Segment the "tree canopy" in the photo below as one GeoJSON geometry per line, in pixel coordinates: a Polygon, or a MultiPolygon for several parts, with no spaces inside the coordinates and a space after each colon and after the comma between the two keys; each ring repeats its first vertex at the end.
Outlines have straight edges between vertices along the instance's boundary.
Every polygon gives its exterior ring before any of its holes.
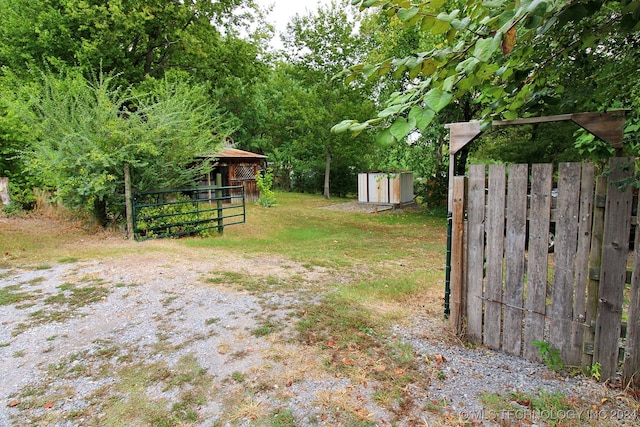
{"type": "Polygon", "coordinates": [[[484,121],[497,117],[506,119],[558,111],[602,110],[614,108],[627,108],[637,112],[640,106],[638,80],[621,78],[612,83],[612,76],[635,75],[639,70],[637,54],[640,37],[640,2],[629,0],[607,2],[587,0],[564,1],[524,0],[519,1],[493,0],[448,1],[442,0],[419,1],[399,0],[353,0],[361,9],[378,8],[379,12],[432,38],[431,47],[403,56],[390,57],[375,63],[362,63],[350,67],[345,78],[347,84],[361,74],[369,79],[377,79],[388,74],[397,79],[404,77],[406,84],[388,100],[377,116],[363,123],[353,120],[340,123],[333,131],[359,131],[363,125],[390,127],[381,137],[400,141],[415,129],[425,130],[437,114],[449,105],[467,96],[479,107],[475,118],[484,121]]]}

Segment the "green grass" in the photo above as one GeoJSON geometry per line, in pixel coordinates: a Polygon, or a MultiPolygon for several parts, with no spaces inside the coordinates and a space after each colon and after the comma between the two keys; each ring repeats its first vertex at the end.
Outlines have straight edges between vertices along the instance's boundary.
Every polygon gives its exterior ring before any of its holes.
{"type": "Polygon", "coordinates": [[[277,193],[278,206],[270,208],[249,205],[246,224],[228,227],[222,236],[200,239],[192,239],[185,242],[186,246],[201,247],[218,247],[240,251],[244,253],[263,253],[278,254],[307,265],[339,268],[365,263],[377,263],[390,259],[405,258],[407,254],[436,251],[444,260],[446,229],[446,220],[439,216],[434,216],[425,211],[405,212],[389,212],[377,214],[357,213],[318,208],[333,203],[340,203],[346,200],[326,201],[318,196],[287,193],[277,193]]]}
{"type": "Polygon", "coordinates": [[[20,291],[22,285],[10,285],[0,289],[0,306],[14,304],[30,300],[37,298],[37,294],[25,292],[20,291]]]}

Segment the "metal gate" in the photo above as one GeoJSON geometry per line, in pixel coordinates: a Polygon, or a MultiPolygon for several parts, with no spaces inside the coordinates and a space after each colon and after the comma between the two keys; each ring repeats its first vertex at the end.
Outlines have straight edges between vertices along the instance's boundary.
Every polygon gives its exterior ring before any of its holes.
{"type": "Polygon", "coordinates": [[[593,164],[567,163],[559,164],[556,186],[553,181],[554,170],[551,164],[521,165],[491,165],[488,169],[483,165],[471,165],[468,178],[456,176],[453,190],[451,309],[452,322],[458,333],[470,341],[532,360],[541,360],[541,345],[555,352],[566,365],[589,367],[598,364],[603,382],[616,375],[621,359],[623,379],[640,383],[637,377],[640,370],[640,254],[635,229],[633,191],[622,183],[634,176],[633,159],[612,158],[607,176],[595,177],[593,164]],[[549,253],[549,231],[555,235],[554,251],[549,253]]]}
{"type": "Polygon", "coordinates": [[[133,219],[134,239],[139,240],[201,234],[207,231],[214,229],[221,233],[226,225],[227,226],[246,222],[246,210],[244,186],[231,186],[198,187],[189,189],[176,189],[133,193],[133,219]]]}

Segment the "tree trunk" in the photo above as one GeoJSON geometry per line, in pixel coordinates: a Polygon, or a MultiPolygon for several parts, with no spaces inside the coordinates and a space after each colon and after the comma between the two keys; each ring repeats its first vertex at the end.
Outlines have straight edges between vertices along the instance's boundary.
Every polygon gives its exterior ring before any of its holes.
{"type": "Polygon", "coordinates": [[[9,181],[8,177],[0,177],[0,200],[3,205],[9,205],[10,201],[9,190],[9,181]]]}
{"type": "Polygon", "coordinates": [[[330,199],[330,177],[331,155],[331,151],[328,147],[327,150],[326,157],[325,172],[324,187],[324,191],[323,195],[326,200],[330,199]]]}

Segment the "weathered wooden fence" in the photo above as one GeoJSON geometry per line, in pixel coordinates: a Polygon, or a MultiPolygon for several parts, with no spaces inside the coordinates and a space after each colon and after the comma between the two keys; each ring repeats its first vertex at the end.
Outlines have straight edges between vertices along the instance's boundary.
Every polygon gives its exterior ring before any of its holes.
{"type": "Polygon", "coordinates": [[[598,364],[602,381],[615,377],[622,361],[623,380],[640,384],[640,246],[638,238],[630,235],[635,223],[633,193],[629,187],[620,188],[619,183],[634,174],[632,158],[612,158],[607,175],[596,177],[593,164],[560,163],[557,173],[557,188],[553,182],[554,170],[551,164],[519,165],[490,165],[488,169],[483,165],[471,165],[468,178],[458,177],[454,180],[452,239],[451,320],[456,330],[470,341],[532,360],[541,360],[541,346],[556,352],[566,365],[590,367],[598,364]],[[555,233],[554,253],[548,252],[549,230],[555,233]],[[630,285],[627,268],[631,265],[630,285]]]}

